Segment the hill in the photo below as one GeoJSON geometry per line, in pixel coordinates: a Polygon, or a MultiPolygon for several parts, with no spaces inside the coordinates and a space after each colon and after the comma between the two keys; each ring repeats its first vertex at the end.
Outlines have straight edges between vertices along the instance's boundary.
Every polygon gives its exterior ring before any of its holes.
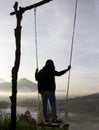
{"type": "Polygon", "coordinates": [[[33,82],[25,78],[21,79],[18,81],[18,90],[21,92],[30,92],[33,91],[31,92],[37,91],[37,87],[36,83],[33,82]]]}
{"type": "MultiPolygon", "coordinates": [[[[18,92],[30,92],[33,91],[31,92],[37,91],[37,87],[36,83],[33,82],[25,78],[21,79],[18,81],[18,88],[17,86],[18,92]]],[[[0,83],[0,92],[10,92],[11,90],[11,86],[12,86],[10,82],[4,82],[0,83]]]]}
{"type": "Polygon", "coordinates": [[[9,102],[1,101],[0,102],[0,109],[8,109],[6,108],[10,107],[10,103],[9,102]]]}
{"type": "Polygon", "coordinates": [[[75,113],[85,113],[94,114],[98,114],[99,116],[99,93],[94,94],[80,97],[77,97],[69,100],[69,111],[75,113]]]}
{"type": "MultiPolygon", "coordinates": [[[[99,116],[99,93],[94,94],[90,95],[79,97],[69,99],[68,106],[68,111],[71,113],[75,113],[84,114],[82,113],[87,114],[98,114],[99,116]]],[[[60,112],[61,111],[65,109],[63,108],[67,108],[66,102],[67,104],[66,100],[61,99],[57,101],[57,105],[60,112]]]]}

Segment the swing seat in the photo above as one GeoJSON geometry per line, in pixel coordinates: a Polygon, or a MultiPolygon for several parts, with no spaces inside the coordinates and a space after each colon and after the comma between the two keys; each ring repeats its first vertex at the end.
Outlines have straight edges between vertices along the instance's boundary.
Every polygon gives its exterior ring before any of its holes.
{"type": "Polygon", "coordinates": [[[69,126],[69,124],[68,123],[64,123],[56,124],[55,125],[51,123],[48,124],[40,123],[41,124],[37,124],[37,126],[45,127],[49,127],[62,128],[66,128],[64,129],[68,130],[69,126]]]}

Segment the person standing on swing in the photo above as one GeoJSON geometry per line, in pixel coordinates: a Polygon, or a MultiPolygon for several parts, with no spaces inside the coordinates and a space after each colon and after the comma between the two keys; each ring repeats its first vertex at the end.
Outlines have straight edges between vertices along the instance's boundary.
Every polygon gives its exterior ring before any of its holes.
{"type": "Polygon", "coordinates": [[[55,70],[54,62],[53,61],[49,59],[50,60],[47,60],[45,65],[39,72],[37,67],[35,74],[35,78],[38,83],[38,91],[41,95],[43,106],[43,111],[44,121],[45,119],[44,123],[47,124],[49,124],[49,121],[47,112],[47,108],[48,100],[49,100],[51,107],[52,114],[53,118],[53,124],[61,123],[57,118],[56,105],[56,101],[55,92],[56,88],[55,81],[55,76],[60,76],[64,74],[71,69],[71,67],[69,64],[68,68],[59,72],[55,70]]]}

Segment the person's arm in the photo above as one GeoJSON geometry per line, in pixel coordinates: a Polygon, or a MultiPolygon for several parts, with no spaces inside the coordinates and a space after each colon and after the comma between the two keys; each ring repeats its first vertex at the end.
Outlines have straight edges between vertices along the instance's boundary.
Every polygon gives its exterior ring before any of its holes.
{"type": "Polygon", "coordinates": [[[37,68],[35,74],[35,78],[37,82],[38,80],[38,68],[37,68]]]}
{"type": "Polygon", "coordinates": [[[70,64],[67,69],[60,71],[56,71],[55,69],[55,76],[60,76],[64,74],[71,69],[71,68],[70,64]]]}

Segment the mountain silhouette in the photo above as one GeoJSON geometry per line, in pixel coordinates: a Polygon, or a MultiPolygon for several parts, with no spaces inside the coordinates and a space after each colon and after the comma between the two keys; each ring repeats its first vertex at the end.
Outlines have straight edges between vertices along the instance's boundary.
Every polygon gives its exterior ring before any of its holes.
{"type": "MultiPolygon", "coordinates": [[[[33,82],[25,78],[23,78],[19,80],[17,84],[18,84],[17,87],[18,92],[32,92],[37,91],[37,87],[36,83],[33,82]]],[[[10,92],[12,88],[11,89],[12,84],[9,82],[4,82],[0,83],[0,92],[10,92]]]]}

